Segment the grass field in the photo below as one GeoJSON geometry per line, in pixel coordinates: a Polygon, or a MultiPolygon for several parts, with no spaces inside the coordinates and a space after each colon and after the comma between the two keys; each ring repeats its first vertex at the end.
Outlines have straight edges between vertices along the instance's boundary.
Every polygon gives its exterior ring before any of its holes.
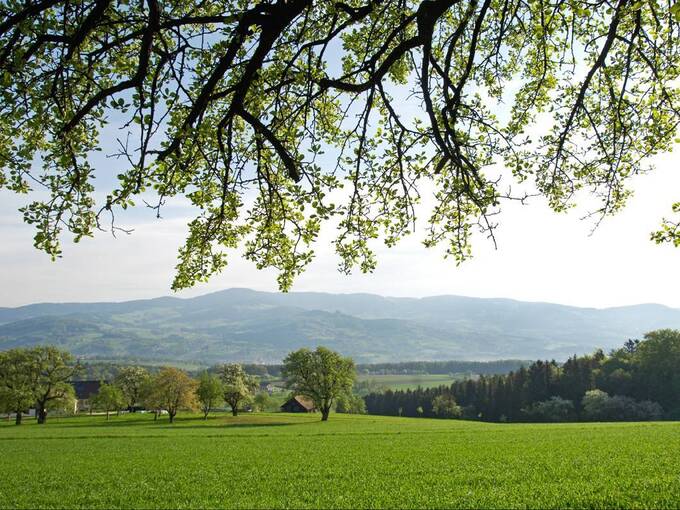
{"type": "Polygon", "coordinates": [[[383,386],[393,390],[415,389],[419,386],[424,388],[437,387],[443,385],[450,386],[454,381],[459,380],[465,376],[461,374],[460,376],[444,374],[433,374],[411,375],[390,374],[386,375],[358,375],[358,381],[370,381],[379,386],[383,386]]]}
{"type": "Polygon", "coordinates": [[[472,422],[363,416],[332,415],[329,422],[320,423],[318,415],[257,414],[233,417],[220,415],[205,422],[196,416],[180,416],[175,425],[140,414],[117,417],[106,423],[102,416],[55,419],[40,427],[30,421],[18,428],[8,423],[0,424],[0,507],[92,507],[195,508],[224,507],[257,508],[306,507],[337,508],[450,507],[543,508],[548,507],[593,508],[680,508],[680,422],[557,425],[489,424],[472,422]]]}

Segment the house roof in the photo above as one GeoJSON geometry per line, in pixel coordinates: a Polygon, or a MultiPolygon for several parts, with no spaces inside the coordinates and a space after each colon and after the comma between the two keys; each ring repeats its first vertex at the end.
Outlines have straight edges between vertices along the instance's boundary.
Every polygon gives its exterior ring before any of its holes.
{"type": "Polygon", "coordinates": [[[313,401],[306,397],[300,395],[296,395],[286,402],[284,406],[292,401],[296,402],[303,407],[308,410],[314,410],[316,407],[313,401]]]}
{"type": "Polygon", "coordinates": [[[90,398],[98,393],[101,385],[101,382],[97,380],[88,380],[84,381],[72,381],[71,383],[74,389],[76,397],[79,400],[89,399],[90,398]]]}

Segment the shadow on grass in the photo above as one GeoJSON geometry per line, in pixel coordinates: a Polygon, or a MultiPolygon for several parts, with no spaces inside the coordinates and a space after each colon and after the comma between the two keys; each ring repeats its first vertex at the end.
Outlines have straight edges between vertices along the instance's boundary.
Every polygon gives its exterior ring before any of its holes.
{"type": "Polygon", "coordinates": [[[271,427],[278,427],[296,425],[300,425],[304,423],[284,422],[252,423],[235,423],[225,422],[210,424],[199,425],[197,424],[188,424],[188,425],[176,423],[172,424],[167,422],[163,423],[159,423],[158,429],[179,429],[183,430],[198,429],[213,429],[217,428],[226,429],[263,429],[271,427]]]}
{"type": "Polygon", "coordinates": [[[113,416],[108,420],[98,417],[78,417],[57,423],[60,428],[71,428],[75,429],[90,428],[109,428],[114,429],[131,427],[136,428],[171,429],[246,429],[250,428],[257,429],[316,423],[316,420],[291,420],[285,421],[280,419],[263,417],[257,417],[250,415],[241,417],[221,416],[212,416],[205,420],[201,417],[188,417],[180,416],[176,418],[174,423],[170,424],[167,415],[154,420],[152,415],[140,415],[134,418],[129,415],[119,416],[113,416]]]}

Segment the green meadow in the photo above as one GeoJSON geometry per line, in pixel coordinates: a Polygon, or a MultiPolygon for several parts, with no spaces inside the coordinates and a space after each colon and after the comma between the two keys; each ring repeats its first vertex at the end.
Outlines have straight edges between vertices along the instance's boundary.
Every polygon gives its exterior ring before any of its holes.
{"type": "Polygon", "coordinates": [[[120,507],[153,508],[283,508],[287,507],[360,508],[483,508],[680,508],[680,422],[565,424],[495,424],[449,420],[341,415],[332,415],[330,421],[322,424],[317,415],[290,415],[277,413],[211,417],[207,422],[196,415],[181,415],[174,425],[146,414],[126,415],[106,421],[101,416],[51,419],[42,427],[30,420],[18,427],[6,422],[0,425],[0,508],[120,507]]]}
{"type": "Polygon", "coordinates": [[[426,388],[437,387],[442,385],[449,386],[455,381],[468,377],[464,374],[457,375],[443,374],[388,374],[366,375],[360,374],[357,378],[358,382],[368,381],[375,385],[385,387],[394,390],[399,390],[414,389],[418,387],[426,388]]]}

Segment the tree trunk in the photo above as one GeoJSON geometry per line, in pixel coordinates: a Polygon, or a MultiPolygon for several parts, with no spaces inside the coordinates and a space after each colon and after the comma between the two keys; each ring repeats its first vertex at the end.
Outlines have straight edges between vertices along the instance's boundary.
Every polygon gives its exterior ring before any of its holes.
{"type": "Polygon", "coordinates": [[[106,419],[108,422],[109,418],[109,411],[107,408],[106,415],[106,419]]]}
{"type": "Polygon", "coordinates": [[[330,407],[325,407],[321,409],[322,415],[322,421],[327,421],[329,417],[330,409],[330,407]]]}
{"type": "Polygon", "coordinates": [[[46,423],[47,413],[46,409],[44,407],[40,406],[37,410],[37,423],[40,424],[44,424],[46,423]]]}
{"type": "Polygon", "coordinates": [[[207,420],[208,418],[209,410],[205,411],[204,412],[204,420],[207,420]]]}
{"type": "Polygon", "coordinates": [[[169,416],[169,419],[170,423],[174,423],[175,413],[171,411],[168,412],[169,416]]]}
{"type": "Polygon", "coordinates": [[[237,416],[238,414],[238,404],[229,404],[231,405],[232,413],[233,416],[237,416]]]}
{"type": "Polygon", "coordinates": [[[154,421],[157,421],[158,417],[158,411],[156,410],[154,410],[154,421]]]}
{"type": "MultiPolygon", "coordinates": [[[[21,425],[22,421],[22,412],[20,411],[19,410],[16,414],[15,425],[21,425]]],[[[9,417],[9,412],[8,415],[9,417]]]]}

